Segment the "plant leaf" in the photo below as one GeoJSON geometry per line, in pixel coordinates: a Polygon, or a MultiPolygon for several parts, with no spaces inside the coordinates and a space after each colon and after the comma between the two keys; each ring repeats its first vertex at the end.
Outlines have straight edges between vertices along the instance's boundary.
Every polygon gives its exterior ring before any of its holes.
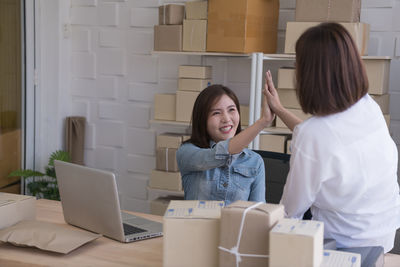
{"type": "Polygon", "coordinates": [[[8,177],[19,176],[26,178],[36,176],[41,176],[39,177],[46,175],[40,172],[28,169],[26,170],[16,170],[11,172],[8,176],[8,177]]]}
{"type": "Polygon", "coordinates": [[[54,166],[54,160],[64,161],[66,162],[70,162],[70,156],[68,152],[62,150],[58,150],[54,152],[50,155],[48,166],[54,166]]]}

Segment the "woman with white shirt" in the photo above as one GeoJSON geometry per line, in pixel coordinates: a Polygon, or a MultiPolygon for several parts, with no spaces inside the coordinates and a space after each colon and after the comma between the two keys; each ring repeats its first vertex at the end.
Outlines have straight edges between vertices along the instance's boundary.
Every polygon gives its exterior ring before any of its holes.
{"type": "Polygon", "coordinates": [[[313,115],[309,119],[302,121],[282,106],[268,70],[266,77],[266,95],[270,107],[293,132],[291,151],[290,169],[281,201],[288,217],[301,218],[306,210],[311,207],[312,219],[324,222],[325,238],[335,238],[338,247],[383,246],[386,253],[393,248],[396,229],[400,227],[400,200],[397,176],[398,151],[390,135],[380,107],[368,94],[368,81],[363,63],[351,36],[339,23],[324,23],[307,30],[296,43],[296,93],[303,112],[313,115]]]}

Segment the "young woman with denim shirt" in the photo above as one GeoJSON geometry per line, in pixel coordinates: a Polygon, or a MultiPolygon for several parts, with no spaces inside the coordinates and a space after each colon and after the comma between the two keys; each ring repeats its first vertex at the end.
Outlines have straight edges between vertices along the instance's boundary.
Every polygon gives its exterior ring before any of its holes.
{"type": "Polygon", "coordinates": [[[239,102],[235,94],[227,87],[220,85],[211,85],[200,93],[195,102],[192,113],[192,131],[191,138],[180,147],[177,152],[177,160],[179,169],[181,173],[185,200],[224,200],[226,205],[238,200],[265,202],[265,172],[263,160],[258,154],[246,148],[256,135],[273,121],[274,115],[268,107],[266,99],[264,99],[261,118],[244,130],[241,131],[239,102]]]}

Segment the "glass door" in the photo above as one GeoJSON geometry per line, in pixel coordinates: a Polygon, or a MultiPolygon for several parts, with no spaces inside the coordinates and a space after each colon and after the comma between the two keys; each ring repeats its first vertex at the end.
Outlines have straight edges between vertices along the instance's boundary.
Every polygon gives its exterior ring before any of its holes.
{"type": "Polygon", "coordinates": [[[4,192],[21,193],[20,177],[7,177],[11,171],[22,168],[22,151],[21,146],[22,142],[23,108],[24,82],[23,71],[23,54],[22,50],[23,44],[22,31],[23,27],[22,8],[23,4],[21,0],[0,0],[0,191],[4,192]]]}

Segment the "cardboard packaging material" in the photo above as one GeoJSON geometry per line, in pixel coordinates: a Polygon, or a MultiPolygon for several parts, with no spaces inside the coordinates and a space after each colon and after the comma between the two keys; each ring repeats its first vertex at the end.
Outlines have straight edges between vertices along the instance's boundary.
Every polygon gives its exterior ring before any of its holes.
{"type": "Polygon", "coordinates": [[[183,197],[175,196],[167,196],[165,197],[160,197],[151,201],[150,204],[151,215],[152,214],[157,215],[164,216],[166,210],[171,200],[183,200],[183,197]]]}
{"type": "Polygon", "coordinates": [[[176,114],[176,121],[189,122],[191,121],[192,112],[194,104],[196,99],[199,94],[199,92],[182,91],[177,91],[177,95],[176,114]]]}
{"type": "Polygon", "coordinates": [[[0,229],[2,229],[13,225],[21,221],[26,220],[35,220],[36,216],[36,198],[31,196],[21,195],[18,194],[0,193],[0,229]]]}
{"type": "Polygon", "coordinates": [[[152,170],[150,175],[149,186],[149,187],[157,189],[161,189],[175,191],[182,191],[182,185],[180,172],[169,172],[154,170],[152,170]]]}
{"type": "Polygon", "coordinates": [[[0,187],[4,187],[20,180],[20,177],[8,177],[9,173],[13,171],[21,168],[21,133],[20,129],[15,129],[17,130],[5,131],[0,134],[0,187]]]}
{"type": "Polygon", "coordinates": [[[164,133],[159,135],[158,135],[156,139],[156,147],[159,148],[173,148],[178,149],[182,143],[182,136],[181,134],[173,133],[164,133]]]}
{"type": "Polygon", "coordinates": [[[378,95],[383,94],[387,94],[389,89],[389,84],[390,62],[390,58],[381,58],[379,59],[369,58],[367,59],[363,59],[365,66],[368,79],[369,83],[369,88],[368,93],[378,95]]]}
{"type": "Polygon", "coordinates": [[[301,109],[300,103],[299,102],[297,98],[296,92],[295,90],[285,89],[277,89],[278,93],[281,103],[284,107],[289,108],[301,109]]]}
{"type": "MultiPolygon", "coordinates": [[[[308,118],[312,116],[310,114],[306,114],[300,109],[292,109],[288,108],[287,110],[293,113],[299,118],[303,120],[309,119],[308,118]]],[[[278,116],[276,119],[276,127],[281,128],[288,128],[278,116]]]]}
{"type": "Polygon", "coordinates": [[[270,267],[281,266],[285,266],[308,267],[312,266],[319,267],[323,259],[323,238],[324,226],[323,222],[309,220],[305,221],[294,219],[281,219],[270,232],[270,267]]]}
{"type": "Polygon", "coordinates": [[[322,263],[319,267],[331,267],[335,266],[346,267],[360,267],[361,265],[361,255],[359,254],[334,250],[324,250],[323,253],[323,259],[322,263]]]}
{"type": "Polygon", "coordinates": [[[285,148],[286,143],[288,138],[287,135],[263,134],[265,135],[260,135],[260,139],[259,148],[261,150],[269,151],[281,153],[286,153],[285,148]]]}
{"type": "Polygon", "coordinates": [[[244,126],[248,126],[249,124],[249,106],[244,105],[240,105],[240,120],[242,128],[244,126]]]}
{"type": "Polygon", "coordinates": [[[182,65],[180,66],[179,67],[179,72],[178,74],[179,78],[185,78],[204,79],[211,79],[212,73],[212,67],[210,66],[204,66],[186,65],[182,65]]]}
{"type": "Polygon", "coordinates": [[[193,51],[202,52],[206,51],[207,26],[207,20],[184,20],[183,25],[183,51],[193,51]]]}
{"type": "Polygon", "coordinates": [[[182,51],[182,25],[155,25],[154,28],[154,50],[157,51],[182,51]]]}
{"type": "Polygon", "coordinates": [[[209,0],[208,15],[207,51],[214,52],[223,52],[246,53],[256,52],[271,53],[275,53],[277,45],[277,34],[279,11],[279,0],[247,0],[229,1],[229,3],[225,0],[209,0]]]}
{"type": "Polygon", "coordinates": [[[154,119],[159,120],[166,120],[175,121],[176,119],[176,94],[155,94],[154,99],[154,119]]]}
{"type": "Polygon", "coordinates": [[[178,82],[178,90],[183,91],[194,91],[199,92],[203,90],[210,85],[211,85],[211,79],[200,79],[184,78],[180,78],[178,82]]]}
{"type": "Polygon", "coordinates": [[[33,220],[24,220],[10,227],[0,230],[0,241],[4,242],[8,242],[14,245],[25,247],[26,246],[31,247],[35,247],[42,250],[66,254],[102,236],[101,235],[73,227],[65,227],[59,224],[33,220]]]}
{"type": "Polygon", "coordinates": [[[277,88],[284,89],[294,89],[296,88],[296,84],[295,69],[293,68],[284,67],[278,69],[278,75],[277,88]]]}
{"type": "Polygon", "coordinates": [[[163,247],[163,267],[185,267],[189,266],[196,267],[214,267],[218,266],[218,251],[221,210],[224,205],[224,201],[171,201],[164,216],[163,223],[164,228],[163,247]]]}
{"type": "MultiPolygon", "coordinates": [[[[339,23],[349,32],[353,39],[361,55],[366,55],[368,51],[368,43],[369,39],[370,25],[365,23],[339,23]]],[[[310,28],[321,23],[318,22],[287,22],[287,25],[285,39],[285,44],[284,53],[288,53],[291,54],[295,53],[295,46],[296,42],[303,32],[310,28]]]]}
{"type": "Polygon", "coordinates": [[[295,21],[312,22],[323,22],[327,21],[332,22],[360,22],[361,0],[296,0],[296,6],[295,21]]]}
{"type": "Polygon", "coordinates": [[[389,114],[389,108],[390,96],[389,94],[385,94],[383,95],[371,95],[371,96],[377,103],[380,107],[382,111],[383,114],[389,114]]]}
{"type": "Polygon", "coordinates": [[[156,153],[156,169],[162,171],[173,172],[177,172],[179,171],[176,159],[176,153],[177,149],[175,148],[157,148],[156,153]]]}
{"type": "Polygon", "coordinates": [[[183,21],[184,17],[185,5],[169,4],[168,5],[164,5],[159,7],[159,25],[181,25],[183,21]]]}
{"type": "Polygon", "coordinates": [[[268,266],[269,244],[269,231],[278,221],[284,217],[284,209],[283,205],[268,204],[259,202],[237,201],[222,209],[221,218],[219,254],[219,266],[224,267],[237,266],[237,260],[235,252],[231,248],[238,248],[237,252],[241,258],[240,266],[268,266]],[[240,255],[242,254],[250,254],[253,256],[240,255]]]}
{"type": "Polygon", "coordinates": [[[189,20],[207,20],[207,14],[208,8],[207,1],[190,1],[192,2],[187,2],[185,3],[186,13],[186,19],[189,20]]]}

